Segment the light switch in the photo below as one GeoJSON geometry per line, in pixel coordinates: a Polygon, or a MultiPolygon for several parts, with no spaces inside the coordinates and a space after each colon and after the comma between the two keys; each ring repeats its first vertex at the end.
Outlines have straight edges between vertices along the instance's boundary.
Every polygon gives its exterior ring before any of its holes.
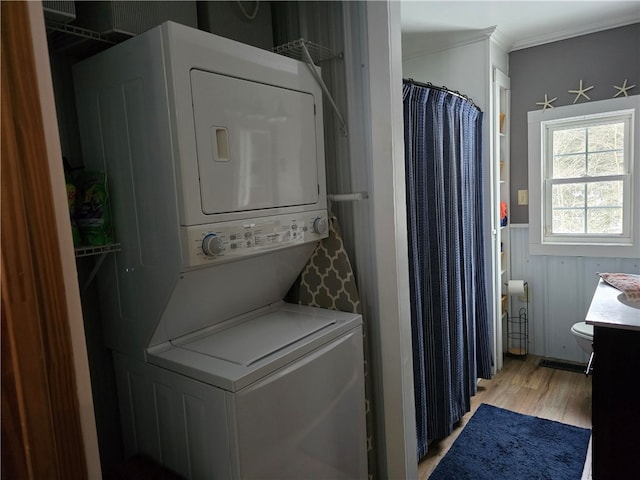
{"type": "Polygon", "coordinates": [[[528,190],[518,190],[518,205],[528,205],[528,190]]]}

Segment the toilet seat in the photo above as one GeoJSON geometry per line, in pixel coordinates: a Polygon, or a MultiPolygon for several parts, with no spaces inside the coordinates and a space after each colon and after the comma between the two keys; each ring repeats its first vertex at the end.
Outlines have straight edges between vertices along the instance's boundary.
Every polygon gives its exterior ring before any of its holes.
{"type": "Polygon", "coordinates": [[[587,340],[593,341],[593,337],[594,329],[593,325],[586,324],[585,322],[578,322],[573,325],[571,329],[572,333],[577,336],[587,340]]]}

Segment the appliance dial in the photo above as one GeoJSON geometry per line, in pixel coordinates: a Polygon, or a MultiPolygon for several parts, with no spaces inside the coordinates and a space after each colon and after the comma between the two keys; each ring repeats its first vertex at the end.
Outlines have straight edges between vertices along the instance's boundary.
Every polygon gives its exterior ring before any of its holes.
{"type": "Polygon", "coordinates": [[[221,254],[225,249],[223,239],[215,234],[210,233],[205,236],[202,241],[202,249],[204,254],[208,256],[212,256],[221,254]]]}
{"type": "Polygon", "coordinates": [[[321,217],[317,217],[313,222],[313,231],[318,234],[323,235],[327,233],[328,229],[328,225],[326,219],[325,219],[321,217]]]}

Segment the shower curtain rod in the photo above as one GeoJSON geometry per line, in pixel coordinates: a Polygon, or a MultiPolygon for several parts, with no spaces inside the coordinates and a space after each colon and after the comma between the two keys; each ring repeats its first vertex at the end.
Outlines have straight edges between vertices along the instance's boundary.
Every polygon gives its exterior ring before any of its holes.
{"type": "Polygon", "coordinates": [[[408,79],[403,79],[403,83],[409,83],[418,86],[442,91],[464,99],[468,101],[480,112],[482,111],[474,102],[471,97],[463,94],[458,91],[452,90],[444,86],[437,86],[429,82],[425,83],[413,80],[412,77],[408,79]]]}

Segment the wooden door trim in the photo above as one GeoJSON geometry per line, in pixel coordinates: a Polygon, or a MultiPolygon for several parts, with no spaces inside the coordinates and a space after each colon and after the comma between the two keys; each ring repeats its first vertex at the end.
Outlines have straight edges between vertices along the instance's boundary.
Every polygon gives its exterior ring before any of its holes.
{"type": "Polygon", "coordinates": [[[87,479],[87,474],[65,290],[46,145],[27,2],[1,2],[2,28],[2,168],[1,174],[2,307],[2,474],[8,478],[42,478],[87,479]]]}

